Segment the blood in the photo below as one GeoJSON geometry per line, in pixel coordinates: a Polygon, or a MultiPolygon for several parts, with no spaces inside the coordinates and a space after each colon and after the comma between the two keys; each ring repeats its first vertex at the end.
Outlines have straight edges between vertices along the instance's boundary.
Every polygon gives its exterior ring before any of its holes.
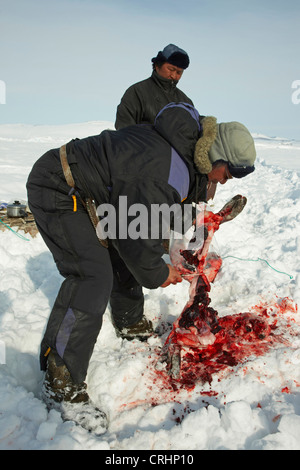
{"type": "MultiPolygon", "coordinates": [[[[169,376],[169,381],[174,391],[180,386],[191,390],[196,383],[211,384],[214,375],[244,363],[250,356],[260,356],[266,353],[276,342],[281,341],[280,336],[276,335],[277,323],[276,315],[269,315],[266,306],[259,306],[256,313],[249,312],[219,317],[218,312],[210,306],[210,285],[214,280],[222,265],[222,260],[217,254],[207,252],[214,233],[222,222],[224,215],[228,216],[229,208],[216,214],[207,211],[204,215],[204,225],[207,237],[200,249],[186,249],[180,250],[180,264],[176,256],[177,268],[190,283],[190,297],[181,314],[175,322],[162,350],[162,357],[167,363],[167,372],[169,376]]],[[[286,300],[282,300],[279,309],[292,309],[291,304],[286,300]]]]}
{"type": "Polygon", "coordinates": [[[215,339],[214,343],[203,348],[189,348],[189,350],[181,350],[181,367],[180,376],[178,380],[182,385],[190,387],[195,385],[196,382],[204,383],[211,383],[214,375],[226,369],[234,367],[245,362],[251,355],[258,356],[265,354],[269,349],[278,339],[274,334],[276,327],[275,323],[270,325],[266,319],[249,312],[225,316],[218,321],[220,329],[215,335],[215,339]]]}

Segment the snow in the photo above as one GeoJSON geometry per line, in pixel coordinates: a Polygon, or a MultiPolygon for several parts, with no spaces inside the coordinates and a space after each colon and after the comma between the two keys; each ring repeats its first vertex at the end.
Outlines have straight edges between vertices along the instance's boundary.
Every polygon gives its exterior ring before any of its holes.
{"type": "MultiPolygon", "coordinates": [[[[234,194],[242,194],[248,198],[248,203],[243,213],[234,220],[221,226],[215,237],[214,245],[223,260],[223,267],[211,290],[212,305],[220,316],[249,311],[268,311],[277,321],[278,331],[286,341],[275,346],[262,356],[250,355],[245,362],[215,376],[210,384],[197,384],[191,389],[180,387],[173,391],[155,371],[155,362],[173,321],[179,316],[188,296],[188,283],[184,281],[176,286],[151,291],[145,290],[146,298],[145,313],[160,331],[162,336],[155,335],[147,343],[122,341],[115,333],[110,321],[109,307],[91,360],[87,378],[88,390],[95,403],[108,414],[110,424],[107,433],[97,438],[71,422],[63,422],[57,411],[48,412],[40,397],[40,389],[43,378],[38,362],[39,346],[50,311],[62,280],[39,234],[34,239],[22,232],[23,239],[7,229],[0,233],[0,449],[67,450],[171,450],[275,450],[300,449],[300,321],[296,306],[300,299],[299,265],[300,247],[300,158],[300,142],[254,134],[258,156],[255,173],[241,180],[234,180],[219,188],[210,209],[217,212],[234,194]]],[[[0,125],[0,202],[25,201],[27,176],[35,160],[47,150],[59,146],[72,138],[93,135],[113,126],[110,122],[100,121],[58,126],[0,125]]]]}

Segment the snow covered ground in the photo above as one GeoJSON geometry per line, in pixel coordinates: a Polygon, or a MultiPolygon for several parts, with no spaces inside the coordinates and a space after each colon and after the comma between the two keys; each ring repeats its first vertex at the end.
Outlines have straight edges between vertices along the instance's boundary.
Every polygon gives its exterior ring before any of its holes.
{"type": "MultiPolygon", "coordinates": [[[[90,364],[87,381],[91,398],[109,415],[110,425],[107,433],[100,437],[93,436],[71,422],[63,422],[56,411],[48,413],[39,395],[43,375],[39,370],[38,358],[39,346],[50,310],[61,282],[51,256],[39,235],[32,240],[27,234],[23,240],[10,230],[0,231],[0,360],[0,445],[0,449],[69,450],[151,450],[250,449],[259,450],[300,449],[300,319],[296,306],[300,300],[299,260],[300,254],[300,142],[255,135],[258,158],[255,173],[241,180],[234,180],[219,188],[211,209],[217,212],[234,194],[242,194],[248,198],[248,203],[243,213],[233,221],[221,226],[215,237],[215,247],[223,259],[223,267],[211,290],[212,305],[222,316],[251,311],[266,316],[276,323],[276,333],[281,339],[262,356],[251,355],[242,363],[214,375],[211,383],[198,384],[189,389],[180,386],[175,389],[155,370],[155,362],[172,323],[178,316],[188,298],[188,285],[185,281],[179,285],[146,292],[146,314],[160,330],[163,336],[154,336],[147,343],[123,341],[117,337],[111,324],[108,309],[90,364]]],[[[0,202],[26,201],[25,183],[33,162],[47,150],[59,146],[72,138],[96,134],[105,128],[114,128],[110,122],[90,122],[65,126],[0,125],[0,202]]]]}

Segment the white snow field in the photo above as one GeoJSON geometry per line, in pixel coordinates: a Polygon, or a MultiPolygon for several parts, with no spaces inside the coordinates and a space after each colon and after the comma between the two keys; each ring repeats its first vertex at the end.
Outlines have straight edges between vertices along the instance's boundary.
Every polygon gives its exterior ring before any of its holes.
{"type": "MultiPolygon", "coordinates": [[[[172,388],[164,375],[157,372],[155,364],[173,321],[179,316],[189,294],[187,281],[164,289],[146,290],[145,314],[161,332],[145,342],[120,340],[110,322],[109,307],[91,360],[87,378],[88,390],[93,400],[109,416],[109,430],[100,437],[94,436],[72,422],[63,422],[57,411],[48,412],[39,395],[43,374],[39,369],[39,347],[49,314],[62,280],[49,252],[39,234],[34,239],[23,232],[15,233],[7,229],[0,232],[0,450],[101,450],[105,451],[138,450],[190,451],[201,450],[300,450],[300,318],[297,309],[300,299],[299,259],[300,255],[300,142],[254,134],[258,156],[255,172],[243,179],[229,181],[218,190],[210,210],[217,211],[234,195],[241,194],[249,198],[246,208],[235,220],[221,226],[215,237],[215,246],[223,261],[223,267],[211,289],[211,304],[221,316],[253,311],[273,322],[276,341],[261,355],[250,353],[239,363],[213,375],[211,383],[195,383],[193,387],[179,386],[172,388]]],[[[0,125],[0,202],[26,201],[26,180],[32,165],[46,150],[57,147],[73,138],[93,135],[113,126],[109,121],[56,126],[0,125]]]]}

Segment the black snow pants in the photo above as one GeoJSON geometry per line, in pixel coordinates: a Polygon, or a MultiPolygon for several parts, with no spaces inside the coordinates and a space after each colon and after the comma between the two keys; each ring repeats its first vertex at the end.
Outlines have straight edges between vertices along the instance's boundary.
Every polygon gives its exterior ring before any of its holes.
{"type": "Polygon", "coordinates": [[[54,150],[48,152],[36,162],[28,178],[27,186],[29,207],[33,214],[40,233],[53,256],[58,269],[64,279],[51,312],[41,345],[40,358],[41,369],[46,370],[48,348],[54,349],[67,367],[75,383],[80,383],[85,379],[90,358],[102,325],[102,319],[111,295],[113,322],[120,327],[133,324],[140,319],[143,313],[143,295],[141,289],[129,272],[116,251],[103,247],[98,239],[94,228],[87,213],[78,199],[76,211],[73,200],[69,195],[70,189],[65,180],[59,159],[59,151],[54,150]]]}

